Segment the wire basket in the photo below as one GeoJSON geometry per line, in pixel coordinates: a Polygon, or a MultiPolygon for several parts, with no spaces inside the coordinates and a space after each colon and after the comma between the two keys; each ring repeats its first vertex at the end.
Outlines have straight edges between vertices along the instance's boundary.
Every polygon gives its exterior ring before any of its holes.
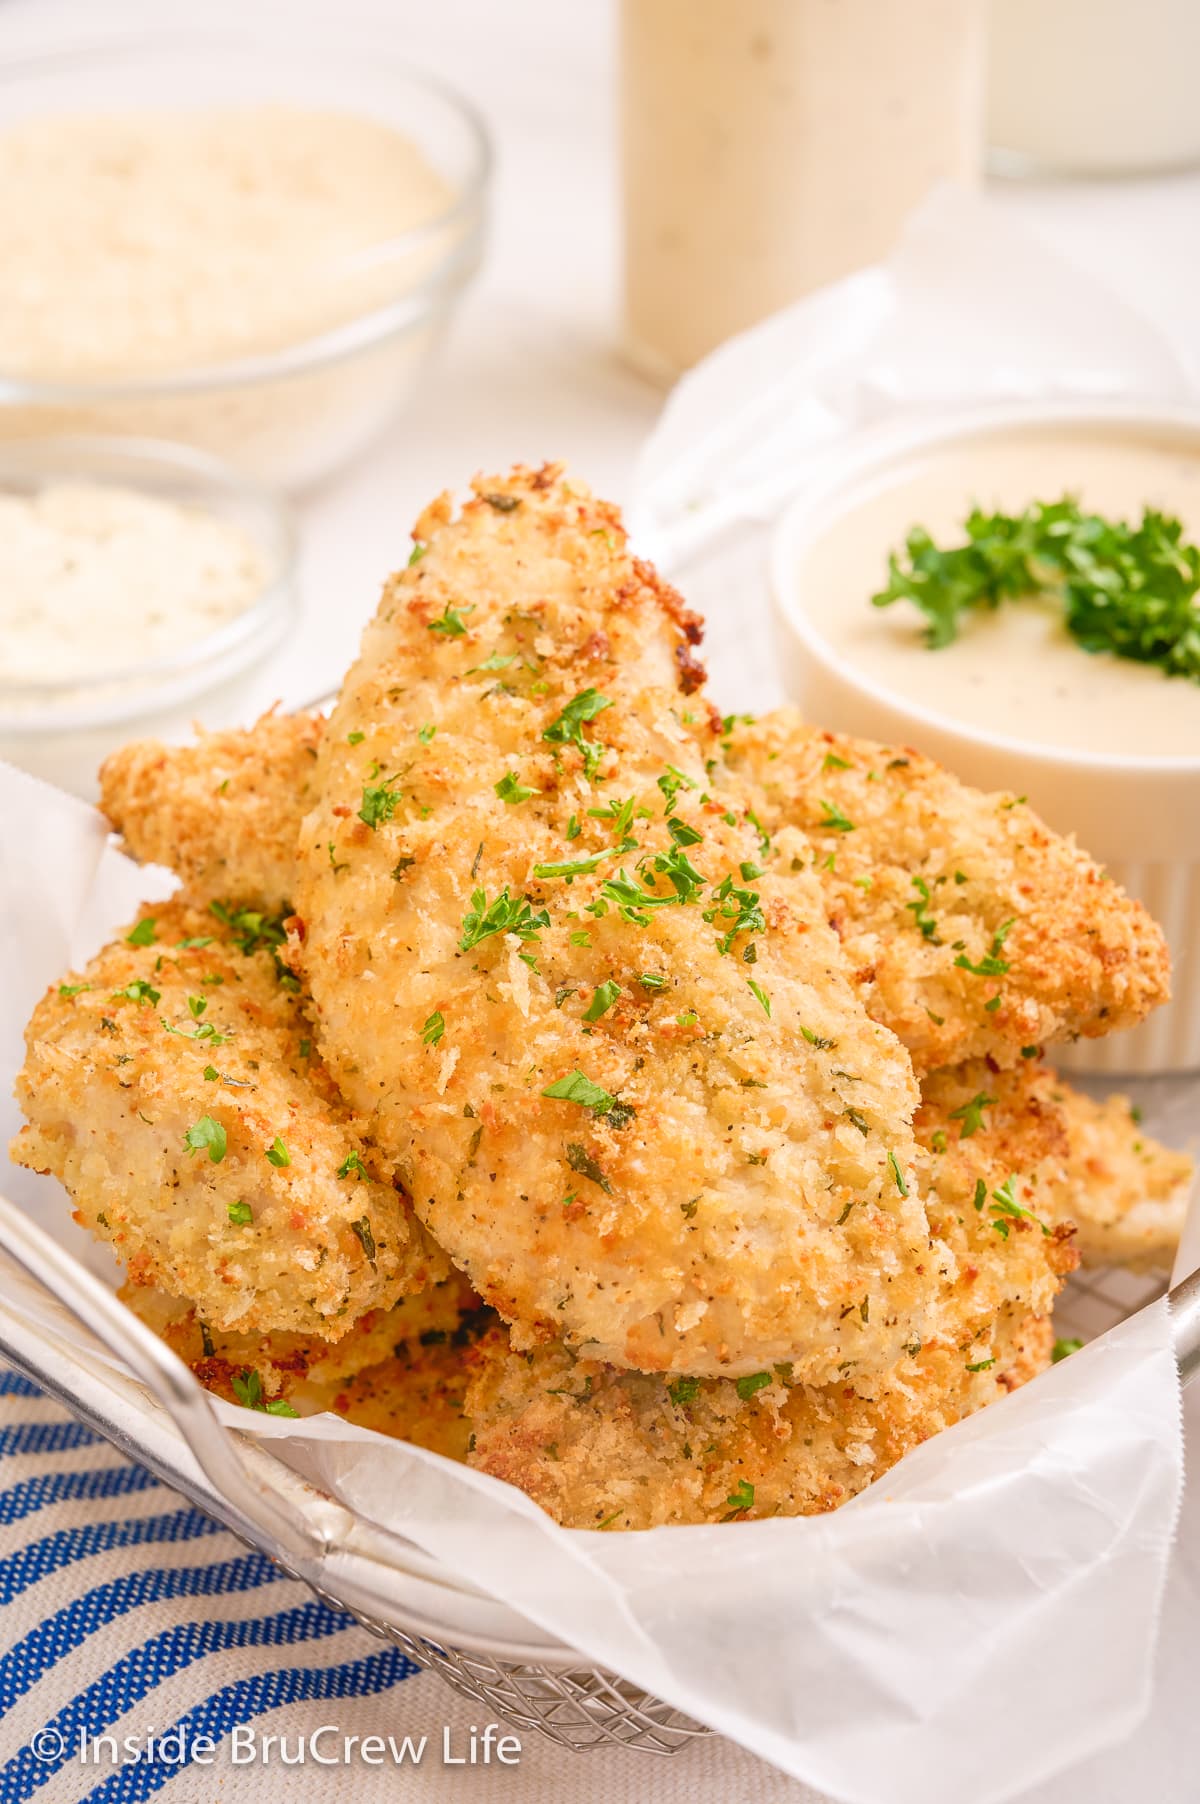
{"type": "MultiPolygon", "coordinates": [[[[564,1643],[462,1579],[401,1536],[361,1518],[317,1489],[254,1440],[223,1426],[191,1372],[84,1267],[9,1202],[0,1197],[0,1262],[6,1269],[0,1309],[0,1353],[83,1421],[300,1581],[330,1607],[347,1611],[363,1626],[501,1720],[576,1753],[617,1746],[665,1757],[710,1733],[705,1726],[614,1673],[595,1668],[564,1643]],[[98,1359],[80,1358],[77,1332],[81,1325],[95,1341],[98,1359]]],[[[1092,1338],[1162,1294],[1161,1281],[1104,1270],[1072,1278],[1055,1317],[1064,1332],[1092,1338]]],[[[1179,1365],[1185,1383],[1200,1366],[1200,1272],[1170,1292],[1179,1365]]]]}

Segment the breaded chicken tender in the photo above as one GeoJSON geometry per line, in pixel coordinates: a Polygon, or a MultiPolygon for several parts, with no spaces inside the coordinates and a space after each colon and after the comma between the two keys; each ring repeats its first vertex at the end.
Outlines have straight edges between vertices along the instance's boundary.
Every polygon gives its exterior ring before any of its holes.
{"type": "Polygon", "coordinates": [[[1166,1148],[1142,1129],[1136,1112],[1125,1095],[1111,1095],[1099,1102],[1055,1079],[1056,1098],[1066,1119],[1074,1190],[1061,1218],[1073,1220],[1084,1266],[1119,1265],[1137,1271],[1169,1272],[1177,1252],[1195,1176],[1194,1164],[1186,1154],[1166,1148]]]}
{"type": "Polygon", "coordinates": [[[1134,1270],[1168,1270],[1175,1256],[1195,1170],[1188,1155],[1167,1149],[1144,1131],[1127,1097],[1114,1094],[1099,1102],[1073,1088],[1041,1062],[1028,1063],[1019,1070],[997,1070],[985,1061],[973,1061],[961,1067],[932,1074],[922,1083],[923,1104],[916,1127],[925,1145],[943,1118],[964,1125],[985,1124],[990,1135],[1003,1137],[1012,1168],[1034,1173],[1028,1204],[1049,1227],[1072,1226],[1075,1246],[1085,1266],[1121,1265],[1134,1270]]]}
{"type": "Polygon", "coordinates": [[[193,1305],[151,1287],[126,1284],[119,1293],[126,1305],[183,1360],[206,1388],[232,1401],[245,1401],[248,1394],[263,1406],[282,1400],[304,1415],[330,1406],[329,1399],[367,1368],[382,1364],[411,1344],[442,1345],[455,1338],[474,1322],[495,1321],[459,1274],[403,1297],[389,1309],[369,1309],[337,1342],[290,1332],[256,1333],[213,1330],[193,1305]]]}
{"type": "Polygon", "coordinates": [[[643,1376],[549,1347],[524,1356],[511,1351],[502,1330],[485,1337],[475,1355],[476,1375],[465,1399],[475,1438],[468,1462],[521,1487],[564,1526],[628,1528],[816,1513],[835,1508],[873,1482],[916,1445],[1036,1375],[1050,1360],[1053,1337],[1048,1318],[1055,1295],[1075,1262],[1068,1228],[1049,1229],[1031,1207],[1059,1178],[1060,1123],[1023,1106],[1033,1079],[1024,1071],[1005,1074],[1006,1094],[980,1117],[978,1108],[957,1115],[926,1099],[917,1120],[941,1282],[935,1329],[923,1344],[914,1340],[887,1374],[861,1372],[850,1363],[838,1382],[819,1387],[798,1382],[793,1368],[778,1362],[738,1381],[643,1376]]]}
{"type": "Polygon", "coordinates": [[[317,1056],[297,983],[277,960],[283,929],[256,913],[222,907],[220,915],[171,902],[158,905],[68,981],[51,987],[33,1014],[16,1094],[28,1122],[11,1146],[15,1161],[61,1179],[74,1200],[76,1220],[112,1245],[133,1280],[188,1300],[212,1329],[253,1333],[288,1331],[338,1340],[368,1310],[381,1309],[447,1271],[354,1115],[344,1106],[317,1056]]]}
{"type": "MultiPolygon", "coordinates": [[[[753,722],[731,722],[724,750],[740,781],[756,787],[755,814],[772,833],[783,824],[802,829],[811,844],[805,858],[825,893],[828,916],[841,937],[868,1012],[902,1039],[920,1072],[985,1054],[1011,1064],[1024,1047],[1080,1035],[1096,1037],[1136,1023],[1168,996],[1165,943],[1156,924],[1069,841],[1049,832],[1024,804],[1007,795],[985,795],[914,752],[820,731],[786,708],[753,722]]],[[[103,792],[105,809],[135,856],[167,863],[203,895],[229,870],[229,890],[257,892],[266,875],[255,835],[267,835],[274,905],[290,896],[293,882],[290,854],[311,788],[313,753],[323,723],[310,717],[268,717],[246,735],[210,735],[191,748],[132,747],[110,760],[103,792]],[[216,807],[210,798],[233,768],[251,771],[252,803],[232,784],[216,807]],[[176,827],[171,797],[177,785],[203,799],[176,827]],[[149,766],[161,780],[148,786],[141,774],[149,766]]]]}
{"type": "Polygon", "coordinates": [[[1168,957],[1162,933],[1140,904],[1127,897],[1072,841],[1050,833],[1032,810],[1014,796],[974,791],[920,753],[807,727],[793,710],[781,710],[754,723],[733,723],[727,742],[728,763],[759,790],[765,827],[796,826],[809,837],[830,920],[839,934],[866,1008],[903,1040],[919,1073],[985,1054],[1011,1064],[1024,1048],[1075,1037],[1103,1035],[1137,1023],[1169,995],[1168,957]]]}
{"type": "Polygon", "coordinates": [[[347,1099],[402,1175],[425,1224],[526,1347],[552,1338],[637,1370],[738,1375],[786,1359],[802,1377],[827,1378],[846,1362],[877,1370],[924,1330],[933,1279],[909,1118],[917,1098],[907,1055],[859,1005],[814,882],[764,867],[761,838],[732,787],[712,794],[719,743],[690,649],[691,619],[650,568],[629,557],[617,512],[550,467],[482,481],[456,520],[445,497],[418,522],[411,565],[390,581],[322,740],[315,806],[301,826],[293,956],[313,994],[322,1051],[347,1099]]]}
{"type": "Polygon", "coordinates": [[[291,894],[298,824],[312,800],[311,784],[323,721],[317,716],[267,713],[251,729],[202,733],[193,746],[167,746],[156,740],[135,741],[113,753],[100,770],[100,807],[123,840],[124,851],[139,862],[165,865],[179,874],[191,899],[206,901],[237,895],[246,904],[277,913],[291,894]]]}

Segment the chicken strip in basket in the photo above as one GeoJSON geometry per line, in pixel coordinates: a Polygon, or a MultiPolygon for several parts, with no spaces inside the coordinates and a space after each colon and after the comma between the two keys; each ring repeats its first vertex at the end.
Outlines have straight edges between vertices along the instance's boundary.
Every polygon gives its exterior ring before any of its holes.
{"type": "Polygon", "coordinates": [[[127,1284],[120,1294],[127,1305],[171,1347],[206,1388],[240,1405],[274,1414],[307,1416],[329,1410],[366,1428],[412,1442],[455,1459],[465,1459],[469,1429],[462,1407],[470,1374],[467,1351],[498,1319],[456,1274],[384,1310],[370,1311],[336,1344],[285,1332],[265,1335],[211,1332],[193,1307],[146,1288],[127,1284]]]}
{"type": "Polygon", "coordinates": [[[465,1403],[474,1430],[470,1464],[521,1487],[564,1526],[619,1529],[817,1513],[837,1507],[877,1479],[913,1447],[1043,1370],[1051,1356],[1050,1308],[1064,1276],[1076,1263],[1068,1229],[1052,1228],[1042,1206],[1063,1184],[1061,1122],[1028,1105],[1035,1079],[1019,1070],[995,1080],[996,1099],[982,1116],[977,1107],[946,1108],[958,1093],[922,1105],[917,1124],[941,1285],[935,1328],[923,1343],[912,1341],[890,1373],[865,1373],[849,1363],[837,1381],[820,1387],[803,1383],[786,1363],[774,1363],[738,1380],[667,1379],[626,1372],[556,1347],[518,1355],[500,1329],[484,1337],[474,1355],[477,1371],[465,1403]]]}
{"type": "Polygon", "coordinates": [[[16,1162],[61,1179],[75,1202],[76,1219],[111,1245],[134,1281],[192,1302],[214,1331],[290,1331],[337,1340],[367,1311],[386,1307],[449,1269],[395,1184],[391,1167],[368,1145],[361,1122],[345,1107],[320,1062],[296,981],[279,961],[281,925],[255,912],[222,907],[215,913],[173,902],[157,905],[71,979],[51,987],[32,1016],[17,1096],[27,1121],[10,1149],[16,1162]]]}
{"type": "Polygon", "coordinates": [[[401,1175],[425,1224],[527,1347],[558,1338],[599,1358],[649,1371],[742,1374],[785,1360],[805,1379],[888,1365],[925,1327],[933,1280],[910,1122],[917,1095],[906,1053],[859,1005],[815,883],[765,868],[765,844],[731,785],[716,793],[717,734],[690,650],[691,624],[676,595],[627,554],[618,514],[550,467],[481,482],[457,519],[445,497],[421,518],[410,566],[390,581],[325,733],[299,849],[293,958],[311,990],[323,1055],[348,1101],[401,1175]]]}
{"type": "Polygon", "coordinates": [[[818,730],[786,708],[753,723],[729,722],[728,763],[758,791],[765,828],[799,827],[810,841],[830,920],[838,931],[867,1009],[903,1040],[919,1073],[982,1055],[1013,1064],[1026,1048],[1080,1036],[1095,1037],[1134,1025],[1169,996],[1169,962],[1163,935],[1142,906],[1123,893],[1073,842],[1051,833],[1021,798],[972,790],[918,752],[818,730]]]}

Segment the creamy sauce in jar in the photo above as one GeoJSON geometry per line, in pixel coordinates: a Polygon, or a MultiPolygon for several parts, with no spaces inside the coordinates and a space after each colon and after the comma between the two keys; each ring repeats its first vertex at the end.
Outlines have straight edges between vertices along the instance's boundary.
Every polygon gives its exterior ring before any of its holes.
{"type": "Polygon", "coordinates": [[[663,0],[622,0],[621,67],[626,339],[632,361],[656,377],[677,375],[728,337],[805,294],[889,253],[911,211],[938,181],[974,182],[981,162],[983,13],[976,0],[663,0]]]}
{"type": "Polygon", "coordinates": [[[1034,500],[1051,501],[1072,493],[1091,511],[1136,522],[1146,504],[1179,517],[1188,542],[1200,541],[1200,439],[1175,443],[1144,428],[1082,425],[981,434],[928,450],[864,483],[806,550],[799,573],[801,605],[809,618],[859,675],[938,716],[1016,741],[1137,759],[1200,757],[1200,683],[1109,654],[1086,652],[1065,630],[1062,607],[1052,598],[1020,600],[961,615],[957,640],[934,651],[924,643],[925,616],[903,599],[881,610],[869,598],[886,585],[888,552],[901,550],[910,527],[922,524],[943,549],[965,542],[963,523],[973,504],[1016,514],[1034,500]]]}

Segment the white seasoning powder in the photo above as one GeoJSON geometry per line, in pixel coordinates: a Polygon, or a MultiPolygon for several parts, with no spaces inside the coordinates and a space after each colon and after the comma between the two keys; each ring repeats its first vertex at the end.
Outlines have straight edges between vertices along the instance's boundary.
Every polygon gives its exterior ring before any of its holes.
{"type": "Polygon", "coordinates": [[[32,495],[0,494],[0,686],[79,683],[120,671],[199,641],[243,611],[262,591],[272,576],[264,553],[244,529],[215,515],[124,488],[96,483],[62,482],[32,495]]]}
{"type": "Polygon", "coordinates": [[[441,253],[433,246],[395,243],[445,210],[452,192],[414,143],[379,120],[328,110],[278,105],[55,116],[22,120],[0,132],[0,365],[5,373],[69,381],[194,369],[280,350],[342,324],[415,288],[441,253]]]}

